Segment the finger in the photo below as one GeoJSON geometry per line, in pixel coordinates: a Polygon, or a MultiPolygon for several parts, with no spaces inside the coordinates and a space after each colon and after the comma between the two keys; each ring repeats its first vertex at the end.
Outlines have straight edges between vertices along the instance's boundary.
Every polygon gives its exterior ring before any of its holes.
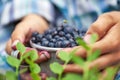
{"type": "Polygon", "coordinates": [[[29,31],[29,29],[25,27],[24,28],[21,26],[25,26],[21,23],[19,23],[16,27],[11,36],[12,40],[13,43],[15,40],[19,40],[20,42],[24,42],[25,40],[25,38],[27,34],[29,31]]]}
{"type": "Polygon", "coordinates": [[[79,46],[75,46],[77,47],[69,48],[65,48],[60,50],[56,52],[57,55],[57,57],[60,51],[64,51],[68,53],[72,52],[73,50],[77,50],[75,51],[75,55],[79,56],[83,58],[87,57],[86,56],[86,51],[83,47],[79,46]]]}
{"type": "Polygon", "coordinates": [[[84,38],[85,41],[89,43],[89,40],[87,40],[91,37],[90,36],[89,34],[93,34],[94,33],[98,34],[98,40],[102,38],[111,27],[116,24],[119,19],[118,14],[120,13],[116,12],[109,12],[111,13],[106,13],[100,16],[91,26],[88,30],[85,37],[84,38]]]}
{"type": "Polygon", "coordinates": [[[120,42],[120,37],[119,33],[120,29],[120,21],[119,23],[113,26],[108,32],[104,38],[97,42],[93,45],[93,49],[96,50],[98,49],[101,50],[102,55],[104,53],[106,53],[112,51],[118,48],[120,48],[120,44],[119,46],[120,42]],[[113,37],[114,35],[114,39],[113,37]]]}
{"type": "Polygon", "coordinates": [[[95,67],[96,67],[101,70],[101,69],[105,69],[105,68],[119,63],[120,61],[120,50],[113,52],[106,55],[104,55],[94,61],[90,64],[90,68],[95,67]]]}
{"type": "Polygon", "coordinates": [[[78,73],[82,73],[83,71],[83,70],[80,66],[73,64],[69,64],[65,66],[64,71],[66,73],[71,72],[78,73]]]}
{"type": "Polygon", "coordinates": [[[9,55],[12,50],[11,47],[12,42],[10,38],[9,41],[7,43],[6,47],[6,51],[9,55]]]}

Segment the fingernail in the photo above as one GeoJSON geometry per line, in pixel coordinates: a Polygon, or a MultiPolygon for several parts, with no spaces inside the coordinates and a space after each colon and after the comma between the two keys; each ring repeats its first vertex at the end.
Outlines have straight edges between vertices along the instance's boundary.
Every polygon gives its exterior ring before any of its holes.
{"type": "Polygon", "coordinates": [[[41,78],[42,80],[46,80],[47,76],[47,74],[45,73],[40,73],[41,78]]]}
{"type": "Polygon", "coordinates": [[[19,40],[15,40],[12,45],[13,46],[11,46],[13,50],[16,50],[16,46],[18,42],[21,42],[19,40]]]}
{"type": "Polygon", "coordinates": [[[38,53],[39,57],[37,61],[35,62],[40,63],[46,61],[46,60],[50,59],[50,54],[46,51],[39,51],[38,53]]]}
{"type": "Polygon", "coordinates": [[[86,43],[90,43],[90,41],[91,35],[89,34],[87,34],[83,39],[86,43]]]}

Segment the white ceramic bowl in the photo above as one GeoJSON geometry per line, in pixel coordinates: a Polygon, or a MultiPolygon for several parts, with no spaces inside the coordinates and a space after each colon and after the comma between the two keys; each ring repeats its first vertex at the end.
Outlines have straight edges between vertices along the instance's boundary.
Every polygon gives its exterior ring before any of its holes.
{"type": "Polygon", "coordinates": [[[61,49],[63,48],[55,48],[42,46],[38,45],[34,43],[30,40],[30,43],[31,47],[41,50],[52,51],[56,51],[61,49]]]}

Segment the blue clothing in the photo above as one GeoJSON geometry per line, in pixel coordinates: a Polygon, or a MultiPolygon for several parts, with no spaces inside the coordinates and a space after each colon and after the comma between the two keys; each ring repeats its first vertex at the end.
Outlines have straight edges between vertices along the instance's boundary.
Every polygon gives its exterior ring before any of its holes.
{"type": "MultiPolygon", "coordinates": [[[[9,65],[6,64],[5,58],[7,54],[6,54],[4,50],[6,43],[10,36],[15,26],[19,21],[20,20],[25,16],[31,13],[37,14],[42,16],[43,17],[49,22],[52,24],[55,23],[55,25],[61,25],[59,24],[63,21],[61,20],[67,19],[70,24],[71,25],[72,25],[79,28],[80,29],[84,27],[84,28],[88,28],[91,24],[92,23],[96,20],[98,16],[106,12],[117,10],[118,12],[120,9],[120,0],[0,0],[0,73],[6,72],[4,71],[10,69],[9,65]]],[[[120,79],[120,75],[119,78],[118,80],[120,79]]]]}

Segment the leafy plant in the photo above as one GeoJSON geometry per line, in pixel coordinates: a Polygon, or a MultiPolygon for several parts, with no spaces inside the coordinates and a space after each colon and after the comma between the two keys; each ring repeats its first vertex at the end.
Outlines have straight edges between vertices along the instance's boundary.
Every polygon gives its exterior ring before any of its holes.
{"type": "Polygon", "coordinates": [[[75,55],[75,52],[78,50],[76,49],[72,51],[73,52],[68,53],[64,51],[60,51],[58,55],[60,59],[64,61],[65,62],[63,66],[57,62],[52,62],[54,63],[50,64],[50,67],[51,71],[52,71],[57,74],[58,74],[58,78],[57,79],[55,78],[51,78],[51,77],[46,80],[75,80],[73,79],[80,80],[113,80],[114,76],[118,69],[118,66],[115,66],[115,68],[108,68],[105,70],[107,74],[104,78],[101,78],[101,76],[103,76],[101,72],[98,71],[97,66],[91,69],[89,69],[89,64],[97,58],[98,58],[100,54],[100,50],[97,50],[93,52],[92,47],[92,46],[96,41],[98,38],[96,34],[93,34],[90,40],[91,44],[89,44],[89,45],[85,43],[82,39],[78,37],[77,39],[76,37],[76,42],[81,46],[86,49],[87,53],[87,57],[86,60],[82,59],[82,58],[75,55]],[[73,63],[78,65],[82,67],[84,73],[82,74],[84,75],[73,74],[75,73],[69,73],[63,76],[62,75],[63,72],[65,67],[70,61],[73,61],[73,63]]]}
{"type": "Polygon", "coordinates": [[[16,70],[14,71],[16,72],[10,71],[9,70],[6,74],[6,76],[7,80],[17,80],[19,75],[20,74],[21,74],[27,71],[28,69],[27,68],[25,69],[19,70],[20,67],[23,61],[25,60],[29,67],[31,73],[30,73],[33,79],[34,80],[40,80],[39,74],[41,70],[41,69],[37,63],[36,65],[35,61],[38,59],[38,55],[36,50],[31,50],[27,52],[26,53],[26,48],[23,44],[19,42],[20,43],[17,43],[16,47],[20,54],[20,59],[18,59],[14,57],[10,56],[7,57],[7,61],[13,68],[14,66],[16,70]]]}
{"type": "MultiPolygon", "coordinates": [[[[92,47],[92,45],[96,42],[97,38],[97,35],[95,34],[93,35],[92,36],[90,42],[92,43],[90,44],[89,45],[84,42],[81,38],[76,38],[76,42],[81,46],[86,49],[87,53],[87,55],[86,60],[82,58],[75,55],[75,53],[78,49],[78,48],[74,50],[69,53],[68,53],[64,51],[60,51],[58,55],[60,59],[64,61],[64,62],[63,66],[57,62],[53,62],[50,66],[51,71],[55,73],[56,74],[58,74],[58,78],[52,77],[48,77],[47,80],[113,80],[115,74],[119,67],[119,65],[117,66],[114,67],[116,68],[110,68],[112,67],[105,69],[105,70],[107,74],[105,76],[100,72],[98,71],[97,66],[93,68],[89,69],[89,64],[97,58],[98,58],[100,54],[100,50],[97,50],[93,52],[92,47]],[[72,73],[65,74],[63,77],[63,73],[64,69],[66,66],[71,60],[74,64],[80,65],[78,66],[82,67],[84,73],[83,74],[83,75],[72,73]]],[[[27,68],[25,69],[19,70],[20,66],[24,59],[25,62],[26,60],[26,62],[29,66],[30,71],[31,71],[30,75],[32,76],[33,80],[41,80],[41,79],[38,74],[40,73],[41,69],[38,64],[34,63],[37,60],[38,56],[37,51],[35,50],[31,50],[26,52],[26,48],[25,47],[22,43],[18,43],[16,46],[18,51],[20,52],[20,59],[14,58],[16,57],[8,56],[7,58],[7,62],[16,69],[14,73],[14,71],[9,71],[6,73],[6,77],[7,79],[5,80],[16,80],[18,79],[18,75],[25,72],[26,70],[27,72],[27,68]]]]}

